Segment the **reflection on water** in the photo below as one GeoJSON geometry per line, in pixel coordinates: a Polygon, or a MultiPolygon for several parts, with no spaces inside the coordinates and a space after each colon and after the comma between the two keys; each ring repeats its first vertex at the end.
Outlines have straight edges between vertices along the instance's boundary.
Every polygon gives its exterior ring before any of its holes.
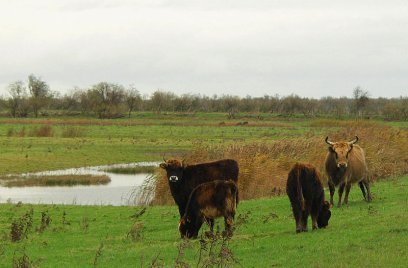
{"type": "Polygon", "coordinates": [[[90,205],[134,205],[138,196],[134,194],[140,191],[142,185],[150,174],[138,174],[134,175],[128,174],[117,174],[104,171],[105,169],[113,167],[131,167],[139,165],[150,166],[157,166],[159,162],[140,162],[142,163],[119,164],[104,166],[100,166],[77,168],[61,170],[22,174],[25,175],[69,175],[73,174],[78,175],[90,174],[95,175],[106,175],[111,178],[111,182],[106,185],[76,186],[68,187],[57,186],[49,187],[42,186],[30,187],[16,187],[10,188],[4,187],[0,187],[0,203],[10,202],[15,203],[19,202],[35,204],[67,204],[90,205]]]}

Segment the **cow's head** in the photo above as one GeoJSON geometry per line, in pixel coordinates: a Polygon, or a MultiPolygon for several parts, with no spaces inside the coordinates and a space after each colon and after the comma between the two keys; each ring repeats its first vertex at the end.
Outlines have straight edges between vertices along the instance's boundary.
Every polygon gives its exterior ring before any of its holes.
{"type": "Polygon", "coordinates": [[[179,182],[181,181],[183,177],[183,173],[185,165],[184,166],[184,161],[180,161],[175,159],[171,159],[171,160],[164,161],[166,162],[160,164],[160,167],[166,170],[167,174],[168,181],[174,183],[179,182]]]}
{"type": "Polygon", "coordinates": [[[186,216],[183,216],[180,221],[179,226],[179,231],[182,239],[183,238],[197,238],[198,234],[197,228],[195,226],[190,217],[186,216]]]}
{"type": "Polygon", "coordinates": [[[317,220],[318,228],[325,228],[328,224],[329,220],[331,216],[330,205],[327,201],[324,201],[323,205],[319,213],[317,220]]]}
{"type": "Polygon", "coordinates": [[[330,145],[329,147],[329,151],[334,154],[336,162],[337,168],[342,169],[346,169],[348,165],[348,158],[349,154],[353,148],[353,144],[357,142],[358,141],[358,137],[356,136],[354,140],[347,142],[333,142],[328,140],[328,137],[325,138],[326,143],[330,145]]]}

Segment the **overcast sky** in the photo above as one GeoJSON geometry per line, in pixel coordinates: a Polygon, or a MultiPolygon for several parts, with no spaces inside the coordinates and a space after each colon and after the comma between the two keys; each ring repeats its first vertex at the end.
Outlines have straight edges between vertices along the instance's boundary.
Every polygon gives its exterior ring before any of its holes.
{"type": "Polygon", "coordinates": [[[357,85],[368,91],[372,97],[395,97],[408,95],[408,1],[334,1],[274,0],[256,1],[237,0],[229,1],[213,0],[197,1],[187,0],[170,1],[160,0],[118,1],[86,0],[12,1],[0,0],[0,94],[7,97],[7,84],[17,80],[27,80],[28,75],[32,73],[46,81],[54,91],[64,93],[76,86],[86,88],[98,82],[105,81],[127,85],[134,84],[141,93],[149,94],[158,89],[169,91],[179,94],[188,93],[210,95],[232,94],[240,96],[285,95],[296,94],[307,97],[338,96],[350,96],[357,85]]]}

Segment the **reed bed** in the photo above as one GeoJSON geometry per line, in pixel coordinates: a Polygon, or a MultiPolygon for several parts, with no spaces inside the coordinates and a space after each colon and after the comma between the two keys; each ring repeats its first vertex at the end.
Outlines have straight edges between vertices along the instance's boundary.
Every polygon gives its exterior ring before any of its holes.
{"type": "Polygon", "coordinates": [[[136,166],[132,167],[116,167],[104,169],[104,171],[117,174],[135,174],[150,173],[154,173],[157,167],[153,166],[136,166]]]}
{"type": "MultiPolygon", "coordinates": [[[[358,143],[365,151],[371,181],[397,176],[408,173],[408,131],[377,124],[356,121],[352,122],[340,123],[337,130],[329,129],[326,135],[318,135],[311,132],[300,137],[269,142],[240,143],[225,145],[196,144],[186,159],[188,164],[193,164],[227,158],[237,159],[240,168],[239,179],[240,199],[250,199],[275,196],[285,193],[287,175],[294,162],[306,162],[314,165],[324,174],[324,162],[328,146],[324,140],[327,135],[332,140],[352,140],[356,134],[360,139],[358,143]]],[[[166,177],[164,171],[160,170],[157,175],[153,204],[170,204],[174,202],[170,194],[166,177]]]]}
{"type": "Polygon", "coordinates": [[[17,176],[6,176],[0,177],[0,179],[2,182],[3,186],[10,187],[22,187],[45,186],[64,186],[87,185],[103,185],[108,184],[111,180],[108,176],[104,175],[70,175],[36,176],[17,176]]]}

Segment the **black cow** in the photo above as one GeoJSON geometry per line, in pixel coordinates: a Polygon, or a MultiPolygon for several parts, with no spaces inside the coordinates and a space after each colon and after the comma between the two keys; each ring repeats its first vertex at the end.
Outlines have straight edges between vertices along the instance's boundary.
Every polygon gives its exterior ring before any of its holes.
{"type": "Polygon", "coordinates": [[[326,227],[331,216],[330,208],[330,204],[325,200],[323,187],[320,174],[313,165],[296,163],[291,170],[288,175],[286,190],[291,203],[294,217],[296,221],[296,232],[307,232],[307,222],[309,214],[311,213],[313,229],[322,228],[326,227]]]}
{"type": "Polygon", "coordinates": [[[224,236],[232,236],[232,227],[234,220],[236,208],[239,201],[238,194],[238,186],[232,181],[225,181],[217,180],[201,184],[193,190],[189,198],[184,216],[180,219],[179,230],[182,238],[197,238],[198,233],[204,221],[208,222],[210,229],[210,234],[213,234],[214,219],[218,217],[224,217],[225,227],[224,236]]]}
{"type": "Polygon", "coordinates": [[[173,159],[160,164],[160,167],[166,170],[169,184],[170,190],[175,202],[178,206],[180,217],[184,215],[186,206],[190,195],[194,188],[203,183],[215,180],[232,180],[237,183],[238,179],[238,175],[239,171],[238,164],[235,160],[229,159],[221,160],[213,162],[185,166],[183,162],[173,159]]]}

